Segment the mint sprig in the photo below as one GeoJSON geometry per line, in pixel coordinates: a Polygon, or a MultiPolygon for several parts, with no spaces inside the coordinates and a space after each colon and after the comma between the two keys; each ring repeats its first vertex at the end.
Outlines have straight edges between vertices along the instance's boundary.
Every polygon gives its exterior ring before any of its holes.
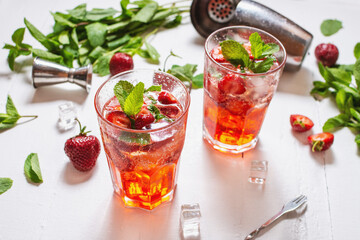
{"type": "Polygon", "coordinates": [[[354,55],[357,59],[353,65],[337,65],[331,68],[323,66],[321,63],[318,63],[319,72],[325,81],[313,81],[314,86],[310,93],[317,100],[327,97],[332,97],[340,113],[334,117],[330,118],[323,124],[323,132],[333,132],[341,128],[346,127],[350,128],[356,135],[355,138],[355,142],[360,149],[360,57],[356,54],[358,50],[360,43],[357,43],[354,49],[354,55]]]}
{"type": "Polygon", "coordinates": [[[9,94],[7,98],[6,109],[6,113],[0,113],[0,131],[2,130],[9,129],[17,125],[18,120],[21,118],[32,118],[34,119],[38,117],[35,115],[20,115],[17,110],[10,95],[9,94]]]}
{"type": "MultiPolygon", "coordinates": [[[[143,102],[144,93],[147,93],[153,91],[161,91],[161,85],[154,85],[145,90],[144,83],[140,82],[135,86],[129,82],[124,80],[120,80],[114,87],[114,93],[118,100],[122,109],[129,118],[133,117],[140,112],[143,102]]],[[[148,94],[149,99],[156,102],[157,101],[148,94]]]]}
{"type": "Polygon", "coordinates": [[[256,31],[250,35],[249,39],[251,46],[251,53],[254,59],[251,59],[248,52],[241,43],[234,40],[226,40],[220,43],[222,53],[225,59],[230,62],[233,66],[237,67],[241,66],[241,69],[247,68],[256,73],[263,73],[269,70],[276,60],[273,54],[279,51],[279,46],[273,43],[265,44],[260,35],[256,31]]]}

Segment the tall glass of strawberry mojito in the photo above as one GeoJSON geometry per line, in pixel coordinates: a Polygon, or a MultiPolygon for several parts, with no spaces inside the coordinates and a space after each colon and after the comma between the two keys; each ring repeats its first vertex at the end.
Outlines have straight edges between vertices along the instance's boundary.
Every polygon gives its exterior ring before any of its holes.
{"type": "Polygon", "coordinates": [[[204,86],[204,110],[203,133],[204,139],[208,141],[212,147],[223,152],[240,153],[254,148],[257,142],[259,132],[261,128],[267,110],[274,93],[275,92],[286,61],[286,53],[282,44],[273,36],[259,29],[243,26],[234,26],[220,29],[211,34],[207,39],[205,45],[204,86]]]}
{"type": "Polygon", "coordinates": [[[99,88],[95,96],[95,105],[103,143],[110,171],[115,193],[119,195],[127,207],[138,207],[144,209],[151,210],[163,203],[172,201],[175,190],[181,152],[184,144],[187,118],[190,101],[190,95],[184,84],[172,75],[159,71],[139,69],[121,73],[110,78],[99,88]]]}

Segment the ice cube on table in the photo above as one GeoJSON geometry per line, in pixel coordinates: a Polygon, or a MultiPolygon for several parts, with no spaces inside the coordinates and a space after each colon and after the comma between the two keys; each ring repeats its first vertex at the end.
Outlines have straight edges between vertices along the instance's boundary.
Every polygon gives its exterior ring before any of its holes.
{"type": "Polygon", "coordinates": [[[250,183],[263,184],[265,183],[267,174],[268,166],[268,161],[254,160],[251,162],[250,171],[250,172],[248,180],[250,183]]]}
{"type": "Polygon", "coordinates": [[[200,207],[198,203],[194,203],[196,204],[183,204],[181,207],[181,214],[180,218],[181,230],[183,239],[198,239],[200,236],[200,218],[201,216],[200,207]]]}
{"type": "Polygon", "coordinates": [[[76,121],[75,120],[77,116],[77,113],[76,108],[73,102],[69,101],[59,105],[58,107],[59,109],[59,116],[58,127],[62,130],[67,130],[71,129],[76,125],[76,121]]]}

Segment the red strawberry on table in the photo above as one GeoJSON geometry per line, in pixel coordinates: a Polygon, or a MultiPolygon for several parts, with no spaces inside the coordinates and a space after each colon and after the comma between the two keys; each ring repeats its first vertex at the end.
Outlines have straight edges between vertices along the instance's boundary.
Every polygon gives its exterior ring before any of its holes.
{"type": "Polygon", "coordinates": [[[80,133],[76,136],[71,138],[66,141],[64,149],[66,154],[69,158],[75,168],[80,171],[88,171],[92,169],[95,165],[95,164],[100,152],[100,143],[97,137],[92,135],[86,135],[90,132],[85,132],[85,127],[81,127],[81,123],[76,119],[78,121],[80,128],[80,133]]]}
{"type": "Polygon", "coordinates": [[[328,132],[323,132],[325,133],[320,133],[309,136],[308,139],[309,144],[312,146],[312,150],[313,152],[318,151],[324,151],[330,148],[333,143],[334,139],[334,135],[333,134],[328,132]]]}
{"type": "Polygon", "coordinates": [[[304,132],[310,130],[314,125],[314,124],[311,119],[308,118],[308,117],[298,114],[294,114],[290,116],[290,123],[294,131],[300,132],[304,132]]]}

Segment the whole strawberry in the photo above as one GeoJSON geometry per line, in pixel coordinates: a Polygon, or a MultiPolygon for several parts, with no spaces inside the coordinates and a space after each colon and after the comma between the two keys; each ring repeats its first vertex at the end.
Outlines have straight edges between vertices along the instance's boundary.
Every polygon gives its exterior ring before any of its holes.
{"type": "Polygon", "coordinates": [[[322,63],[325,66],[331,67],[331,66],[335,65],[336,62],[338,58],[339,54],[338,48],[333,44],[329,43],[326,44],[324,43],[320,44],[315,48],[315,55],[318,61],[322,63]]]}
{"type": "Polygon", "coordinates": [[[76,136],[71,138],[66,141],[64,149],[66,154],[69,158],[75,168],[80,171],[88,171],[92,169],[95,165],[100,152],[100,143],[97,137],[90,135],[86,135],[91,131],[85,132],[86,126],[82,127],[80,122],[76,119],[79,124],[80,129],[80,133],[76,136]]]}

